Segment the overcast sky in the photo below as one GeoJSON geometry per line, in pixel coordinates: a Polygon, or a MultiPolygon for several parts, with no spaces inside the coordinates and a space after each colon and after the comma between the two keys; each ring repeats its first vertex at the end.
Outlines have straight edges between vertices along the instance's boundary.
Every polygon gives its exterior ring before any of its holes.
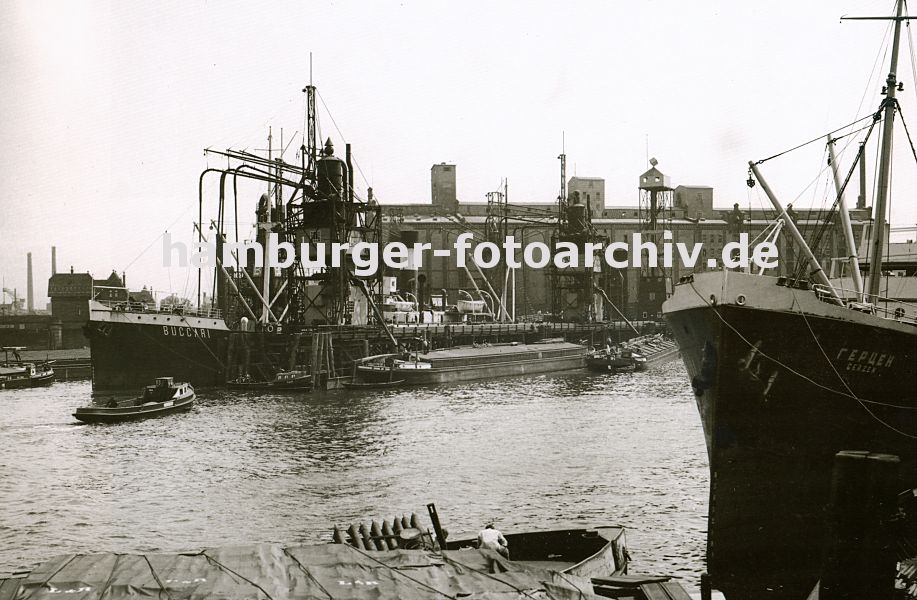
{"type": "MultiPolygon", "coordinates": [[[[647,151],[675,184],[712,185],[716,206],[761,206],[762,197],[745,186],[747,160],[769,156],[875,111],[888,64],[879,64],[887,22],[839,22],[840,15],[891,15],[893,0],[665,2],[286,2],[97,2],[28,0],[0,2],[0,100],[4,114],[0,123],[0,272],[7,286],[25,290],[26,251],[34,253],[36,307],[44,307],[52,243],[58,247],[58,270],[91,271],[97,278],[127,267],[129,284],[193,295],[187,271],[162,268],[158,238],[167,228],[175,239],[190,239],[200,171],[218,162],[203,156],[203,147],[265,149],[269,125],[288,142],[303,129],[303,93],[312,52],[315,84],[353,151],[369,185],[383,202],[429,202],[431,164],[456,163],[460,201],[479,201],[508,177],[511,201],[552,201],[559,189],[558,155],[565,135],[569,175],[604,177],[609,204],[636,204],[638,175],[647,169],[647,151]]],[[[799,206],[825,204],[822,143],[762,167],[778,194],[799,206]]],[[[901,130],[892,212],[893,223],[917,223],[917,206],[905,204],[915,188],[904,174],[915,165],[901,130]]],[[[916,115],[909,35],[903,35],[899,77],[907,87],[902,97],[905,118],[916,115]]],[[[341,138],[320,100],[321,132],[342,144],[341,138]]],[[[358,172],[356,182],[361,196],[367,184],[358,172]]]]}

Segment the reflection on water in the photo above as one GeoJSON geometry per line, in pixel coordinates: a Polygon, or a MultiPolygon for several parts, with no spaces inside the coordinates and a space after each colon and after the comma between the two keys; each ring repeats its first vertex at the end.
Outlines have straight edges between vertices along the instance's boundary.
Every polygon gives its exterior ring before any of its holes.
{"type": "Polygon", "coordinates": [[[605,524],[625,524],[636,571],[673,573],[693,584],[703,568],[708,476],[703,437],[683,367],[677,361],[649,373],[599,376],[580,372],[502,379],[439,387],[282,396],[220,391],[202,393],[192,412],[151,420],[108,426],[78,424],[70,413],[91,399],[89,383],[59,383],[49,388],[0,392],[0,540],[0,571],[28,565],[62,552],[177,550],[256,541],[317,542],[330,540],[331,525],[415,511],[423,515],[426,502],[435,502],[445,526],[456,536],[473,533],[492,518],[503,531],[605,524]]]}

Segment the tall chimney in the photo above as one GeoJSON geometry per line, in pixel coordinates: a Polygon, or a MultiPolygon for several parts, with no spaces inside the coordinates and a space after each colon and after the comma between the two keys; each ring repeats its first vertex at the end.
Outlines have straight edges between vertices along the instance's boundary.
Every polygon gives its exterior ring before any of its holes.
{"type": "Polygon", "coordinates": [[[54,275],[56,274],[56,246],[52,246],[51,249],[51,274],[54,275]]]}
{"type": "Polygon", "coordinates": [[[32,255],[30,251],[27,255],[27,312],[30,314],[34,312],[33,282],[32,255]]]}

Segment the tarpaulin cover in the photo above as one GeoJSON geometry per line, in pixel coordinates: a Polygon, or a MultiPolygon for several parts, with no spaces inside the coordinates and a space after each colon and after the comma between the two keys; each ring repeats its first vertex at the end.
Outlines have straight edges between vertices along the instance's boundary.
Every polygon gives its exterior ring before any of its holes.
{"type": "Polygon", "coordinates": [[[342,544],[303,546],[286,546],[278,544],[259,544],[208,549],[193,553],[180,553],[64,555],[45,562],[23,579],[0,580],[0,600],[109,600],[150,598],[174,600],[221,599],[292,599],[329,598],[345,600],[456,598],[479,600],[510,600],[516,598],[565,600],[595,598],[590,580],[548,570],[529,568],[505,559],[493,551],[466,549],[442,553],[417,550],[394,550],[370,553],[342,544]]]}

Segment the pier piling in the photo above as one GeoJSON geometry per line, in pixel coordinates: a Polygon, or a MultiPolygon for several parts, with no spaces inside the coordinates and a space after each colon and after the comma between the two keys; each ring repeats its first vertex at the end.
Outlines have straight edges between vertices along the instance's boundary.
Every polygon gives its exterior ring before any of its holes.
{"type": "Polygon", "coordinates": [[[819,600],[851,600],[865,598],[876,600],[889,600],[893,598],[896,573],[896,560],[892,528],[897,512],[898,475],[900,462],[898,456],[860,451],[840,451],[835,457],[829,508],[830,523],[819,593],[819,600]]]}

